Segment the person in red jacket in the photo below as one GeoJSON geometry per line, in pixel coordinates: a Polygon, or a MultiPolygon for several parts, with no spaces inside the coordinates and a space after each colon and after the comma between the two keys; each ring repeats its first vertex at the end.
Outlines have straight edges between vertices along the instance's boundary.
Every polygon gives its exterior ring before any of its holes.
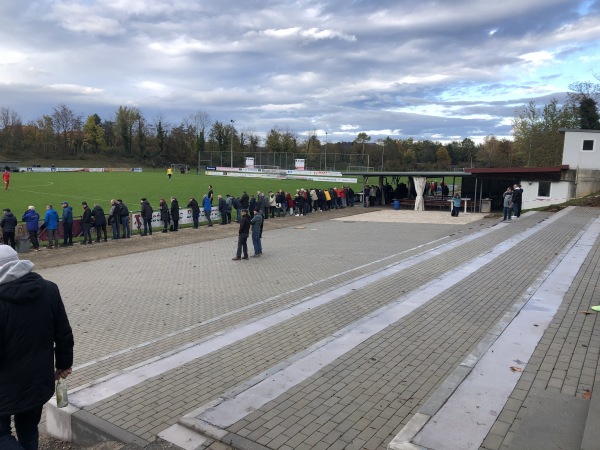
{"type": "Polygon", "coordinates": [[[3,178],[5,186],[5,189],[8,190],[9,186],[10,179],[11,175],[10,171],[6,168],[3,174],[3,178]]]}

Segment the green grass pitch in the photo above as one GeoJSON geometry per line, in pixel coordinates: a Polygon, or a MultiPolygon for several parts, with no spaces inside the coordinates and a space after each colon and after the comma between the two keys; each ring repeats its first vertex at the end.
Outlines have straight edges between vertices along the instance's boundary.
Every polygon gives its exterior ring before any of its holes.
{"type": "MultiPolygon", "coordinates": [[[[67,201],[73,208],[74,216],[78,216],[82,213],[81,202],[85,201],[92,207],[96,202],[108,213],[111,199],[122,199],[128,206],[131,211],[139,210],[140,199],[145,196],[156,211],[160,199],[165,198],[168,202],[172,195],[177,198],[181,207],[186,207],[190,197],[195,197],[200,203],[203,196],[207,191],[209,183],[213,185],[214,196],[229,194],[239,197],[244,190],[249,194],[255,194],[258,190],[266,192],[282,189],[294,194],[297,188],[318,188],[341,187],[341,183],[317,182],[302,180],[275,180],[269,179],[225,177],[189,174],[174,174],[172,180],[168,180],[166,172],[149,171],[141,173],[121,172],[94,172],[12,173],[9,190],[2,189],[0,195],[2,208],[10,208],[19,220],[30,204],[43,216],[46,204],[51,204],[60,212],[60,202],[67,201]]],[[[349,185],[356,191],[362,189],[362,179],[359,183],[349,185]]]]}

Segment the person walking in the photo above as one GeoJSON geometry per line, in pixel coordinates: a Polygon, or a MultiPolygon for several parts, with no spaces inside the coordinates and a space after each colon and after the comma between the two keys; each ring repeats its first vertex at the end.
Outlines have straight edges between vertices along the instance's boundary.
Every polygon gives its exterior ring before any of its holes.
{"type": "Polygon", "coordinates": [[[247,210],[243,210],[238,235],[238,242],[236,256],[232,259],[235,260],[248,259],[248,252],[247,241],[249,234],[251,225],[251,221],[247,210]],[[243,251],[243,257],[241,256],[243,251]]]}
{"type": "Polygon", "coordinates": [[[107,230],[106,226],[107,224],[106,217],[104,211],[100,205],[96,203],[93,208],[91,214],[92,214],[93,224],[95,228],[96,232],[96,242],[101,242],[101,234],[103,234],[103,238],[104,242],[107,242],[107,230]]]}
{"type": "Polygon", "coordinates": [[[503,210],[504,216],[503,221],[507,221],[510,222],[511,220],[512,211],[513,207],[513,203],[512,199],[513,193],[511,187],[509,186],[503,195],[503,210]]]}
{"type": "Polygon", "coordinates": [[[171,181],[173,172],[173,169],[171,167],[167,168],[167,170],[168,180],[171,181]]]}
{"type": "Polygon", "coordinates": [[[0,246],[0,450],[33,450],[38,448],[39,435],[38,428],[44,404],[53,396],[56,380],[68,377],[72,372],[74,341],[72,331],[58,287],[32,271],[33,262],[19,259],[17,253],[8,246],[0,246]],[[14,422],[16,438],[13,433],[10,421],[14,422]]]}
{"type": "Polygon", "coordinates": [[[5,170],[3,174],[3,179],[5,186],[5,190],[8,190],[9,188],[10,179],[11,175],[10,170],[7,168],[5,168],[5,170]]]}
{"type": "Polygon", "coordinates": [[[143,222],[143,232],[142,236],[152,235],[152,223],[151,225],[152,220],[153,210],[146,198],[141,198],[141,215],[143,222]]]}
{"type": "Polygon", "coordinates": [[[213,226],[211,216],[212,210],[212,206],[211,201],[208,195],[209,194],[204,194],[203,199],[203,204],[202,204],[204,212],[205,217],[208,222],[208,227],[212,227],[213,226]]]}
{"type": "Polygon", "coordinates": [[[187,203],[187,208],[191,208],[192,212],[193,227],[194,229],[198,229],[199,225],[199,220],[200,210],[199,205],[196,199],[192,197],[191,197],[188,204],[187,203]]]}
{"type": "Polygon", "coordinates": [[[172,221],[173,222],[172,231],[176,232],[178,231],[178,227],[180,215],[180,210],[178,201],[175,197],[171,197],[171,201],[170,210],[172,221]]]}
{"type": "Polygon", "coordinates": [[[73,219],[72,208],[66,201],[61,203],[62,209],[63,207],[62,213],[63,235],[63,247],[68,245],[73,246],[73,219]]]}
{"type": "Polygon", "coordinates": [[[53,205],[49,204],[46,207],[46,212],[44,218],[44,222],[43,226],[47,232],[49,244],[49,249],[53,249],[53,241],[57,250],[59,246],[58,239],[58,234],[57,234],[59,219],[57,211],[53,209],[53,205]]]}
{"type": "Polygon", "coordinates": [[[83,245],[92,244],[91,234],[92,218],[92,214],[90,209],[88,206],[87,202],[82,202],[83,212],[81,222],[82,227],[83,231],[83,241],[80,243],[83,245]]]}
{"type": "Polygon", "coordinates": [[[261,213],[261,209],[258,205],[251,220],[252,236],[252,241],[254,249],[254,253],[253,257],[261,257],[262,253],[261,237],[262,233],[263,217],[261,213]]]}
{"type": "Polygon", "coordinates": [[[28,232],[30,241],[32,245],[32,248],[36,251],[40,251],[38,238],[39,222],[40,216],[35,210],[34,206],[29,206],[27,211],[22,215],[22,219],[26,224],[26,228],[28,232]]]}
{"type": "Polygon", "coordinates": [[[3,237],[3,245],[10,245],[14,250],[16,246],[15,234],[18,221],[14,215],[9,208],[5,208],[3,217],[0,220],[0,228],[2,229],[3,237]]]}

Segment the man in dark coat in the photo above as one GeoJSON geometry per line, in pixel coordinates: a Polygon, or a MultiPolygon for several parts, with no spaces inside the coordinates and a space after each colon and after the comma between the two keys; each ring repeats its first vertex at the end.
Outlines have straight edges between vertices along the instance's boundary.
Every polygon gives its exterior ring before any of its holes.
{"type": "Polygon", "coordinates": [[[236,255],[233,259],[234,260],[248,259],[248,252],[247,241],[249,234],[251,225],[251,221],[248,212],[244,209],[242,216],[239,229],[238,238],[238,243],[236,255]],[[242,255],[242,250],[243,252],[243,258],[242,255]]]}
{"type": "Polygon", "coordinates": [[[81,222],[82,227],[83,231],[84,240],[81,244],[83,245],[92,244],[91,234],[92,218],[91,210],[88,206],[87,202],[82,202],[83,212],[81,222]]]}
{"type": "Polygon", "coordinates": [[[193,226],[194,229],[198,229],[199,225],[199,220],[200,210],[199,205],[196,199],[192,197],[187,205],[188,208],[191,208],[192,212],[193,226]]]}
{"type": "Polygon", "coordinates": [[[146,198],[141,198],[141,217],[143,221],[143,231],[142,236],[152,235],[152,218],[153,210],[146,198]]]}
{"type": "Polygon", "coordinates": [[[103,238],[104,242],[107,242],[107,232],[106,228],[107,222],[105,214],[102,207],[96,203],[93,208],[91,213],[93,219],[93,223],[96,230],[96,242],[101,242],[101,234],[103,234],[103,238]]]}
{"type": "Polygon", "coordinates": [[[223,199],[221,195],[217,195],[218,201],[218,209],[220,213],[221,217],[221,225],[225,225],[228,223],[227,220],[227,205],[225,199],[223,199]]]}
{"type": "Polygon", "coordinates": [[[173,223],[173,227],[172,231],[174,231],[174,232],[178,231],[178,225],[180,217],[180,210],[178,201],[175,197],[171,197],[171,201],[170,210],[171,216],[173,223]]]}
{"type": "Polygon", "coordinates": [[[58,287],[32,271],[33,263],[19,260],[17,253],[8,246],[0,246],[0,449],[32,449],[38,446],[38,428],[43,406],[53,396],[56,379],[67,377],[72,372],[74,342],[72,332],[58,287]],[[18,443],[12,434],[11,416],[14,420],[18,443]]]}
{"type": "Polygon", "coordinates": [[[248,210],[249,206],[249,197],[246,191],[243,191],[242,195],[240,198],[241,205],[243,210],[248,210]]]}
{"type": "Polygon", "coordinates": [[[3,217],[0,221],[0,226],[2,230],[3,236],[3,241],[4,245],[10,245],[14,250],[16,245],[15,236],[16,229],[18,221],[14,215],[9,208],[5,208],[3,217]]]}
{"type": "Polygon", "coordinates": [[[242,212],[243,208],[240,200],[234,197],[230,197],[231,199],[232,205],[236,210],[236,222],[239,223],[241,222],[242,212]]]}
{"type": "Polygon", "coordinates": [[[66,201],[61,203],[63,210],[62,214],[63,232],[63,242],[62,246],[67,246],[73,245],[73,234],[72,230],[73,224],[73,217],[72,208],[66,201]]]}

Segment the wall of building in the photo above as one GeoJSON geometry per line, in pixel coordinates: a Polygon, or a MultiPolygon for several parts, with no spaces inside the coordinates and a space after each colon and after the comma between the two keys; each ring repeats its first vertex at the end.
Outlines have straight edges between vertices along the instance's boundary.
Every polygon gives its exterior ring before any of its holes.
{"type": "Polygon", "coordinates": [[[595,170],[581,169],[581,168],[577,171],[575,181],[574,179],[575,192],[574,196],[577,198],[583,197],[600,191],[600,170],[595,170]]]}
{"type": "Polygon", "coordinates": [[[523,180],[521,183],[523,189],[522,204],[522,209],[534,209],[562,203],[572,198],[572,183],[566,181],[550,182],[550,191],[549,196],[542,196],[538,195],[540,186],[540,182],[523,180]]]}
{"type": "Polygon", "coordinates": [[[569,130],[565,132],[565,138],[563,150],[563,157],[562,164],[569,165],[571,169],[582,168],[592,170],[600,170],[600,133],[591,131],[580,130],[569,130]],[[593,141],[593,150],[582,150],[584,140],[589,140],[593,141]]]}

